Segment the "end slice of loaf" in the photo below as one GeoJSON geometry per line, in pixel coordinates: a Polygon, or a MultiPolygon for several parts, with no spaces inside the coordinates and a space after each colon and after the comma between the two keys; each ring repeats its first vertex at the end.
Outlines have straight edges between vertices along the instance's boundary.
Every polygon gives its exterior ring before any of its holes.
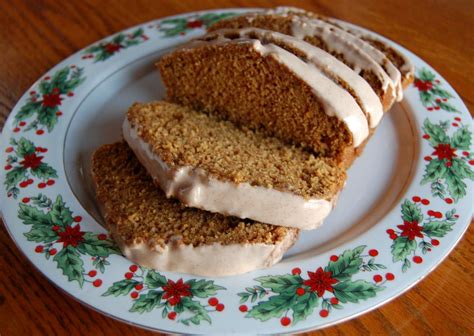
{"type": "Polygon", "coordinates": [[[101,204],[107,227],[127,258],[141,265],[163,271],[182,272],[206,276],[224,276],[243,273],[273,265],[281,259],[285,251],[291,247],[297,238],[298,230],[242,220],[185,207],[175,200],[166,198],[163,192],[154,186],[152,181],[132,152],[124,142],[101,146],[93,155],[92,174],[98,199],[101,204]]]}
{"type": "Polygon", "coordinates": [[[344,185],[345,173],[330,160],[317,158],[311,153],[259,132],[237,126],[233,123],[168,102],[157,102],[145,104],[134,104],[129,111],[123,127],[123,136],[146,169],[167,196],[177,198],[186,205],[241,218],[248,218],[271,224],[306,229],[316,229],[331,210],[338,194],[344,185]]]}

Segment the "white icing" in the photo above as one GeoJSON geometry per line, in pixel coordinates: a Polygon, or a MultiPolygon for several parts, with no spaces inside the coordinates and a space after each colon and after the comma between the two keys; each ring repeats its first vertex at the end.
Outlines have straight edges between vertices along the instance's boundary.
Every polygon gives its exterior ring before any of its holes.
{"type": "Polygon", "coordinates": [[[188,273],[203,276],[227,276],[245,273],[258,269],[267,268],[280,261],[284,253],[293,245],[297,238],[297,230],[289,230],[286,236],[280,241],[275,244],[265,244],[261,243],[251,244],[235,244],[225,245],[218,243],[196,246],[183,244],[178,236],[175,241],[171,241],[163,247],[144,243],[126,244],[116,232],[111,228],[111,233],[125,256],[132,261],[142,266],[149,267],[160,271],[164,271],[188,273]]]}
{"type": "Polygon", "coordinates": [[[140,138],[136,128],[126,118],[123,125],[123,137],[147,171],[168,197],[175,197],[188,206],[194,207],[227,215],[231,215],[241,218],[248,218],[265,223],[302,229],[306,230],[318,228],[330,212],[336,199],[330,201],[315,199],[306,199],[298,195],[258,186],[253,186],[247,183],[234,184],[211,177],[203,170],[187,166],[171,167],[164,162],[152,149],[152,145],[140,138]]]}
{"type": "Polygon", "coordinates": [[[270,43],[273,41],[283,42],[285,45],[301,51],[309,61],[317,67],[329,77],[342,80],[351,88],[359,102],[361,107],[367,116],[369,121],[369,125],[372,129],[377,126],[383,115],[383,108],[379,98],[369,84],[363,78],[358,75],[351,69],[332,55],[319,48],[312,45],[297,38],[276,32],[255,28],[247,28],[238,30],[223,30],[219,32],[223,35],[227,31],[240,34],[240,36],[256,35],[261,39],[270,39],[270,43]]]}

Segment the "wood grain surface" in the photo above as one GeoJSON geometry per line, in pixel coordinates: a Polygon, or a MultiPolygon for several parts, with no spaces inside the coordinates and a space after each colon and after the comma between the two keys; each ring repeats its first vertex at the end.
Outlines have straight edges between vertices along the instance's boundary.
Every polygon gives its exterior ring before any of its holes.
{"type": "MultiPolygon", "coordinates": [[[[2,0],[0,6],[0,129],[8,114],[25,90],[47,70],[71,54],[99,39],[128,27],[153,19],[185,12],[213,8],[236,7],[272,7],[278,5],[293,5],[355,23],[380,33],[413,51],[440,72],[462,97],[470,111],[474,111],[474,0],[434,1],[250,1],[234,1],[230,0],[210,1],[197,0],[189,1],[152,0],[126,1],[95,0],[79,1],[18,1],[2,0]]],[[[316,332],[325,335],[363,335],[370,334],[411,335],[474,335],[473,284],[473,231],[471,227],[456,248],[442,264],[417,286],[398,298],[378,309],[350,321],[316,332]]],[[[4,227],[0,224],[0,335],[151,335],[152,333],[123,323],[102,315],[80,304],[56,288],[37,272],[15,246],[4,227]]]]}

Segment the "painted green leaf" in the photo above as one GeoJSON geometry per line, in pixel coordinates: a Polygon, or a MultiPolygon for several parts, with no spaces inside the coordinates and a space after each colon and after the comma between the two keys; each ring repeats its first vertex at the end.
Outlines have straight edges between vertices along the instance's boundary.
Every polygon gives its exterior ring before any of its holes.
{"type": "Polygon", "coordinates": [[[434,98],[430,92],[426,91],[420,91],[420,98],[423,105],[428,107],[431,106],[432,106],[432,102],[434,99],[434,98]]]}
{"type": "Polygon", "coordinates": [[[414,240],[410,240],[406,237],[399,236],[399,237],[395,239],[391,247],[392,254],[393,258],[393,262],[395,262],[403,260],[414,251],[415,251],[416,247],[416,241],[414,240]]]}
{"type": "Polygon", "coordinates": [[[58,236],[56,232],[52,230],[50,226],[42,225],[34,225],[29,232],[23,234],[29,241],[33,241],[39,243],[49,243],[54,241],[58,239],[58,236]]]}
{"type": "Polygon", "coordinates": [[[90,232],[85,232],[84,237],[84,241],[77,246],[77,248],[81,253],[97,257],[107,257],[112,254],[116,254],[120,255],[119,249],[116,245],[113,240],[109,239],[98,239],[98,234],[90,232]]]}
{"type": "Polygon", "coordinates": [[[466,195],[466,185],[463,181],[462,179],[453,169],[449,169],[446,174],[446,178],[447,188],[449,192],[453,199],[457,202],[458,200],[466,195]]]}
{"type": "Polygon", "coordinates": [[[145,312],[151,312],[154,308],[158,306],[161,300],[163,293],[163,291],[151,290],[146,293],[140,295],[138,299],[136,300],[135,301],[133,305],[129,311],[132,312],[136,312],[141,314],[145,312]]]}
{"type": "Polygon", "coordinates": [[[401,204],[402,219],[405,221],[411,222],[416,221],[420,222],[423,220],[423,216],[421,211],[419,207],[414,203],[406,199],[402,205],[401,204]]]}
{"type": "Polygon", "coordinates": [[[366,247],[365,245],[357,247],[352,250],[347,250],[342,253],[339,257],[337,261],[330,261],[328,265],[325,269],[326,273],[328,271],[332,272],[332,277],[340,281],[349,280],[354,274],[358,273],[360,267],[363,261],[360,255],[366,247]]]}
{"type": "Polygon", "coordinates": [[[439,97],[448,99],[453,97],[449,92],[441,88],[440,86],[436,85],[431,89],[431,91],[434,95],[439,96],[439,97]]]}
{"type": "Polygon", "coordinates": [[[198,301],[193,300],[189,297],[182,297],[181,299],[181,303],[184,309],[189,311],[195,315],[191,317],[180,321],[186,324],[184,321],[190,322],[196,325],[200,325],[201,321],[206,321],[209,323],[213,322],[212,321],[207,311],[203,305],[198,301]]]}
{"type": "Polygon", "coordinates": [[[451,140],[451,145],[455,148],[459,149],[468,150],[471,146],[471,138],[472,134],[466,126],[460,128],[455,132],[454,133],[451,140]]]}
{"type": "Polygon", "coordinates": [[[424,224],[423,227],[423,233],[430,237],[439,237],[439,238],[443,237],[448,233],[446,232],[452,231],[452,226],[455,224],[447,221],[431,221],[429,222],[424,224]]]}
{"type": "Polygon", "coordinates": [[[424,120],[423,128],[424,132],[430,136],[428,140],[433,147],[435,147],[439,144],[449,143],[449,138],[446,134],[444,130],[438,125],[432,124],[429,119],[424,120]]]}
{"type": "Polygon", "coordinates": [[[259,277],[254,280],[259,282],[263,287],[271,289],[274,293],[281,293],[289,290],[293,292],[303,283],[303,279],[299,275],[295,275],[287,274],[288,275],[267,276],[259,277]]]}
{"type": "Polygon", "coordinates": [[[36,177],[41,179],[46,180],[50,178],[57,178],[58,176],[56,170],[47,164],[45,163],[41,163],[37,168],[33,169],[31,169],[31,173],[36,177]]]}
{"type": "Polygon", "coordinates": [[[84,82],[86,78],[82,76],[83,74],[83,68],[76,68],[72,73],[71,77],[66,81],[62,84],[62,90],[65,93],[72,91],[77,87],[84,82]]]}
{"type": "Polygon", "coordinates": [[[429,81],[431,82],[435,80],[435,74],[427,69],[425,68],[423,68],[418,71],[418,78],[425,81],[429,81]]]}
{"type": "Polygon", "coordinates": [[[286,292],[285,293],[272,296],[266,301],[261,301],[249,311],[246,315],[246,317],[255,318],[263,322],[268,320],[272,318],[278,318],[282,316],[282,314],[291,308],[297,300],[296,293],[290,294],[286,292]]]}
{"type": "Polygon", "coordinates": [[[446,211],[445,216],[446,220],[450,221],[454,221],[457,219],[453,216],[456,214],[456,209],[453,209],[446,211]]]}
{"type": "Polygon", "coordinates": [[[53,260],[58,264],[58,268],[62,270],[64,275],[66,275],[69,281],[77,281],[82,288],[84,280],[83,274],[84,272],[83,262],[81,258],[79,253],[71,245],[59,251],[55,256],[53,260]]]}
{"type": "Polygon", "coordinates": [[[223,13],[219,14],[213,13],[208,13],[199,17],[199,19],[203,21],[203,22],[207,27],[219,21],[236,15],[236,13],[223,13]]]}
{"type": "MultiPolygon", "coordinates": [[[[55,88],[59,88],[60,85],[67,80],[70,70],[70,68],[69,67],[65,67],[61,69],[57,71],[56,71],[52,77],[50,82],[53,89],[55,88]]],[[[66,92],[62,92],[60,93],[64,93],[66,92]]]]}
{"type": "Polygon", "coordinates": [[[26,103],[26,104],[22,106],[20,110],[15,116],[15,120],[18,121],[24,120],[30,117],[41,108],[41,102],[34,102],[30,100],[26,103]]]}
{"type": "Polygon", "coordinates": [[[56,113],[59,109],[56,107],[44,107],[39,111],[38,115],[38,119],[37,119],[40,124],[46,126],[49,132],[51,132],[58,121],[58,117],[56,113]]]}
{"type": "Polygon", "coordinates": [[[436,159],[432,159],[428,164],[425,169],[425,174],[424,174],[421,182],[420,182],[422,185],[431,182],[435,181],[438,179],[444,178],[447,171],[447,168],[444,161],[436,159]]]}
{"type": "Polygon", "coordinates": [[[61,195],[58,195],[55,201],[52,206],[50,213],[51,219],[54,224],[60,226],[64,228],[69,225],[73,223],[72,213],[68,207],[66,207],[66,206],[62,199],[61,195]]]}
{"type": "Polygon", "coordinates": [[[221,290],[225,289],[224,287],[220,286],[214,284],[214,281],[201,279],[201,280],[192,279],[185,282],[190,285],[190,288],[193,295],[194,296],[201,298],[205,298],[216,295],[217,291],[217,290],[221,290]]]}
{"type": "Polygon", "coordinates": [[[313,292],[309,293],[305,293],[304,295],[297,297],[295,304],[292,306],[293,312],[293,326],[300,321],[305,320],[308,316],[312,314],[315,308],[318,304],[318,299],[317,295],[313,292]]]}
{"type": "Polygon", "coordinates": [[[446,102],[438,102],[437,104],[441,109],[446,111],[449,112],[459,112],[454,106],[446,102]]]}
{"type": "Polygon", "coordinates": [[[131,34],[131,38],[134,39],[141,37],[144,33],[144,32],[143,28],[140,28],[136,30],[131,34]]]}
{"type": "Polygon", "coordinates": [[[35,147],[32,141],[28,140],[23,137],[18,141],[18,142],[16,150],[17,155],[22,158],[26,155],[35,153],[35,147]]]}
{"type": "Polygon", "coordinates": [[[409,268],[411,267],[411,263],[408,258],[405,258],[403,262],[402,268],[402,272],[405,273],[408,269],[409,268]]]}
{"type": "Polygon", "coordinates": [[[468,178],[472,180],[474,180],[474,172],[470,167],[464,160],[457,158],[453,158],[452,161],[452,165],[451,172],[457,175],[461,178],[468,178]]]}
{"type": "Polygon", "coordinates": [[[5,176],[5,179],[4,183],[7,189],[9,189],[15,186],[23,180],[26,179],[26,169],[20,166],[16,167],[15,167],[9,171],[8,172],[5,176]]]}
{"type": "Polygon", "coordinates": [[[42,208],[47,208],[51,207],[52,203],[51,198],[50,200],[47,196],[40,193],[38,196],[31,197],[31,200],[34,205],[39,207],[42,208]]]}
{"type": "Polygon", "coordinates": [[[446,189],[442,183],[437,180],[431,183],[431,192],[434,197],[438,197],[442,199],[444,199],[446,195],[446,189]]]}
{"type": "Polygon", "coordinates": [[[118,281],[113,283],[102,296],[108,296],[112,295],[116,297],[129,294],[139,282],[133,279],[123,279],[125,280],[118,281]]]}
{"type": "Polygon", "coordinates": [[[145,278],[145,284],[150,288],[158,288],[164,286],[167,282],[166,278],[159,273],[153,270],[149,270],[146,275],[145,278]]]}
{"type": "Polygon", "coordinates": [[[18,216],[23,222],[23,224],[30,225],[50,227],[53,225],[49,213],[45,213],[35,207],[28,205],[20,203],[19,205],[18,216]]]}
{"type": "Polygon", "coordinates": [[[333,286],[334,294],[339,301],[343,303],[351,302],[352,303],[357,303],[361,300],[365,300],[376,296],[376,293],[384,289],[385,287],[378,286],[372,283],[362,280],[357,280],[355,281],[346,281],[338,283],[333,286]]]}

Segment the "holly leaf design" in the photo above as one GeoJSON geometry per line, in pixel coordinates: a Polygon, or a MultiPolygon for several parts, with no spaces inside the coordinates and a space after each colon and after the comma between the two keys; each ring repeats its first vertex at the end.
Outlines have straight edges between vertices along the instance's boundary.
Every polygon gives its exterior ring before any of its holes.
{"type": "Polygon", "coordinates": [[[49,213],[45,213],[35,207],[21,203],[19,203],[18,218],[22,220],[24,224],[28,225],[41,226],[49,227],[53,225],[49,213]]]}
{"type": "Polygon", "coordinates": [[[33,101],[32,101],[30,97],[26,104],[21,107],[19,112],[15,115],[15,121],[18,122],[26,119],[30,117],[41,109],[41,102],[33,101]]]}
{"type": "Polygon", "coordinates": [[[69,225],[73,223],[72,213],[68,207],[67,208],[64,202],[63,202],[62,198],[59,194],[52,206],[51,210],[49,213],[51,217],[51,219],[54,224],[64,228],[69,225]]]}
{"type": "Polygon", "coordinates": [[[442,160],[434,159],[433,158],[428,164],[425,169],[425,173],[420,183],[423,185],[429,182],[432,182],[445,177],[446,171],[447,173],[447,168],[445,164],[442,160]]]}
{"type": "Polygon", "coordinates": [[[357,280],[355,281],[346,281],[338,283],[333,286],[334,294],[339,301],[343,303],[351,302],[352,303],[357,303],[361,300],[365,300],[376,296],[376,293],[384,289],[386,287],[378,286],[363,280],[357,280]]]}
{"type": "Polygon", "coordinates": [[[205,298],[216,295],[216,294],[218,290],[223,290],[226,288],[214,284],[214,281],[201,279],[201,280],[192,279],[185,282],[190,285],[190,290],[191,288],[192,295],[201,298],[205,298]]]}
{"type": "Polygon", "coordinates": [[[63,275],[67,275],[68,281],[77,281],[82,288],[84,280],[83,274],[84,272],[83,261],[80,256],[76,249],[71,246],[67,246],[69,247],[64,248],[56,254],[53,260],[57,263],[59,268],[63,271],[63,275]]]}
{"type": "Polygon", "coordinates": [[[423,127],[424,132],[430,136],[428,140],[433,147],[436,147],[438,144],[447,143],[449,142],[449,138],[441,126],[433,124],[428,120],[430,119],[426,119],[424,122],[423,127]]]}
{"type": "Polygon", "coordinates": [[[433,97],[431,93],[427,91],[420,91],[420,97],[421,101],[424,106],[431,106],[431,103],[433,99],[433,97]]]}
{"type": "Polygon", "coordinates": [[[211,324],[212,321],[207,311],[200,302],[193,300],[188,297],[183,297],[180,302],[185,310],[188,310],[195,315],[186,319],[181,320],[182,324],[189,325],[190,322],[198,326],[202,321],[206,321],[211,324]]]}
{"type": "Polygon", "coordinates": [[[166,278],[156,271],[150,270],[146,274],[144,282],[149,288],[158,288],[164,286],[167,282],[166,278]]]}
{"type": "Polygon", "coordinates": [[[471,133],[467,127],[465,126],[464,126],[460,128],[453,134],[451,142],[452,147],[459,149],[465,150],[469,150],[469,149],[471,145],[471,133]]]}
{"type": "Polygon", "coordinates": [[[418,78],[424,81],[429,81],[431,82],[435,80],[435,74],[427,69],[425,68],[421,68],[418,73],[418,78]]]}
{"type": "Polygon", "coordinates": [[[16,153],[19,157],[23,158],[26,155],[35,153],[35,147],[32,141],[28,140],[23,137],[17,143],[16,153]]]}
{"type": "Polygon", "coordinates": [[[255,318],[263,322],[275,317],[277,318],[281,317],[283,313],[292,307],[297,300],[295,292],[294,291],[292,295],[288,292],[284,292],[284,293],[272,296],[266,301],[261,301],[249,311],[246,315],[246,317],[255,318]]]}
{"type": "Polygon", "coordinates": [[[404,221],[411,222],[415,221],[420,222],[423,220],[423,216],[421,211],[419,207],[414,203],[413,203],[406,199],[402,205],[401,206],[402,218],[404,221]]]}
{"type": "Polygon", "coordinates": [[[255,280],[260,283],[262,287],[268,288],[274,292],[277,293],[289,292],[294,293],[296,289],[303,283],[303,279],[299,275],[295,275],[287,274],[288,275],[269,276],[265,276],[256,278],[255,280]]]}
{"type": "Polygon", "coordinates": [[[208,27],[213,24],[226,18],[228,18],[236,15],[236,13],[222,13],[218,14],[214,13],[207,13],[199,17],[199,19],[203,22],[206,27],[208,27]]]}
{"type": "Polygon", "coordinates": [[[446,102],[437,102],[436,104],[443,110],[447,111],[448,112],[455,112],[459,113],[459,111],[452,105],[446,102]]]}
{"type": "Polygon", "coordinates": [[[453,96],[447,91],[441,88],[440,86],[436,85],[431,89],[431,91],[433,94],[442,98],[447,98],[445,99],[453,98],[453,96]]]}
{"type": "Polygon", "coordinates": [[[52,203],[51,198],[50,200],[47,196],[40,193],[38,196],[31,197],[31,200],[34,205],[43,208],[47,208],[51,207],[52,203]]]}
{"type": "Polygon", "coordinates": [[[296,303],[292,306],[293,312],[293,325],[299,322],[304,320],[313,313],[314,309],[318,304],[318,296],[313,292],[305,293],[304,295],[297,297],[296,303]]]}
{"type": "Polygon", "coordinates": [[[446,194],[446,189],[442,183],[437,180],[431,183],[431,192],[434,197],[438,197],[444,199],[446,194]]]}
{"type": "Polygon", "coordinates": [[[464,160],[457,158],[453,158],[452,161],[452,165],[451,169],[450,169],[452,173],[457,175],[461,178],[468,178],[472,180],[474,180],[474,173],[464,160]]]}
{"type": "Polygon", "coordinates": [[[140,283],[136,280],[132,279],[123,279],[125,280],[118,281],[113,283],[102,296],[108,296],[112,295],[116,297],[123,295],[127,295],[132,291],[135,286],[139,284],[140,283]]]}
{"type": "Polygon", "coordinates": [[[119,255],[121,254],[118,249],[113,240],[109,239],[105,239],[101,240],[96,233],[89,232],[85,232],[84,236],[84,240],[77,246],[78,251],[79,251],[83,254],[85,254],[96,257],[107,257],[111,255],[111,254],[115,254],[119,255]]]}
{"type": "Polygon", "coordinates": [[[360,256],[366,246],[365,245],[354,248],[353,250],[347,250],[342,253],[339,257],[337,261],[330,261],[328,265],[325,269],[326,272],[332,272],[332,277],[340,281],[344,281],[350,279],[354,274],[358,273],[359,269],[363,262],[362,258],[360,256]]]}
{"type": "Polygon", "coordinates": [[[129,311],[132,312],[136,312],[141,314],[145,312],[150,312],[156,307],[160,304],[161,299],[163,295],[163,291],[151,290],[144,294],[141,294],[137,300],[135,301],[133,305],[129,311]]]}
{"type": "Polygon", "coordinates": [[[44,225],[34,225],[29,232],[23,234],[29,241],[33,241],[39,243],[49,243],[57,240],[58,236],[56,232],[51,229],[52,228],[44,225]]]}
{"type": "Polygon", "coordinates": [[[422,229],[423,233],[430,237],[437,237],[441,238],[445,236],[449,231],[452,231],[452,226],[455,224],[448,221],[431,221],[429,222],[424,224],[422,229]]]}
{"type": "Polygon", "coordinates": [[[5,177],[4,185],[5,185],[7,190],[8,190],[16,186],[17,184],[26,179],[26,169],[20,166],[16,166],[18,167],[15,167],[6,174],[5,177]]]}
{"type": "Polygon", "coordinates": [[[393,262],[397,262],[403,260],[414,251],[415,251],[417,245],[415,240],[410,240],[406,237],[398,236],[394,241],[391,247],[391,250],[393,258],[393,262]]]}
{"type": "Polygon", "coordinates": [[[57,178],[58,176],[56,170],[47,164],[46,163],[42,163],[36,168],[31,170],[32,175],[36,177],[41,179],[46,180],[50,178],[57,178]]]}
{"type": "Polygon", "coordinates": [[[59,111],[57,107],[43,107],[38,115],[37,119],[39,123],[40,124],[47,127],[48,131],[51,132],[58,121],[58,117],[55,112],[59,111]]]}
{"type": "Polygon", "coordinates": [[[453,198],[456,203],[458,200],[466,195],[466,185],[463,181],[461,177],[454,171],[451,169],[449,169],[446,174],[445,179],[446,177],[447,188],[450,194],[453,198]]]}

